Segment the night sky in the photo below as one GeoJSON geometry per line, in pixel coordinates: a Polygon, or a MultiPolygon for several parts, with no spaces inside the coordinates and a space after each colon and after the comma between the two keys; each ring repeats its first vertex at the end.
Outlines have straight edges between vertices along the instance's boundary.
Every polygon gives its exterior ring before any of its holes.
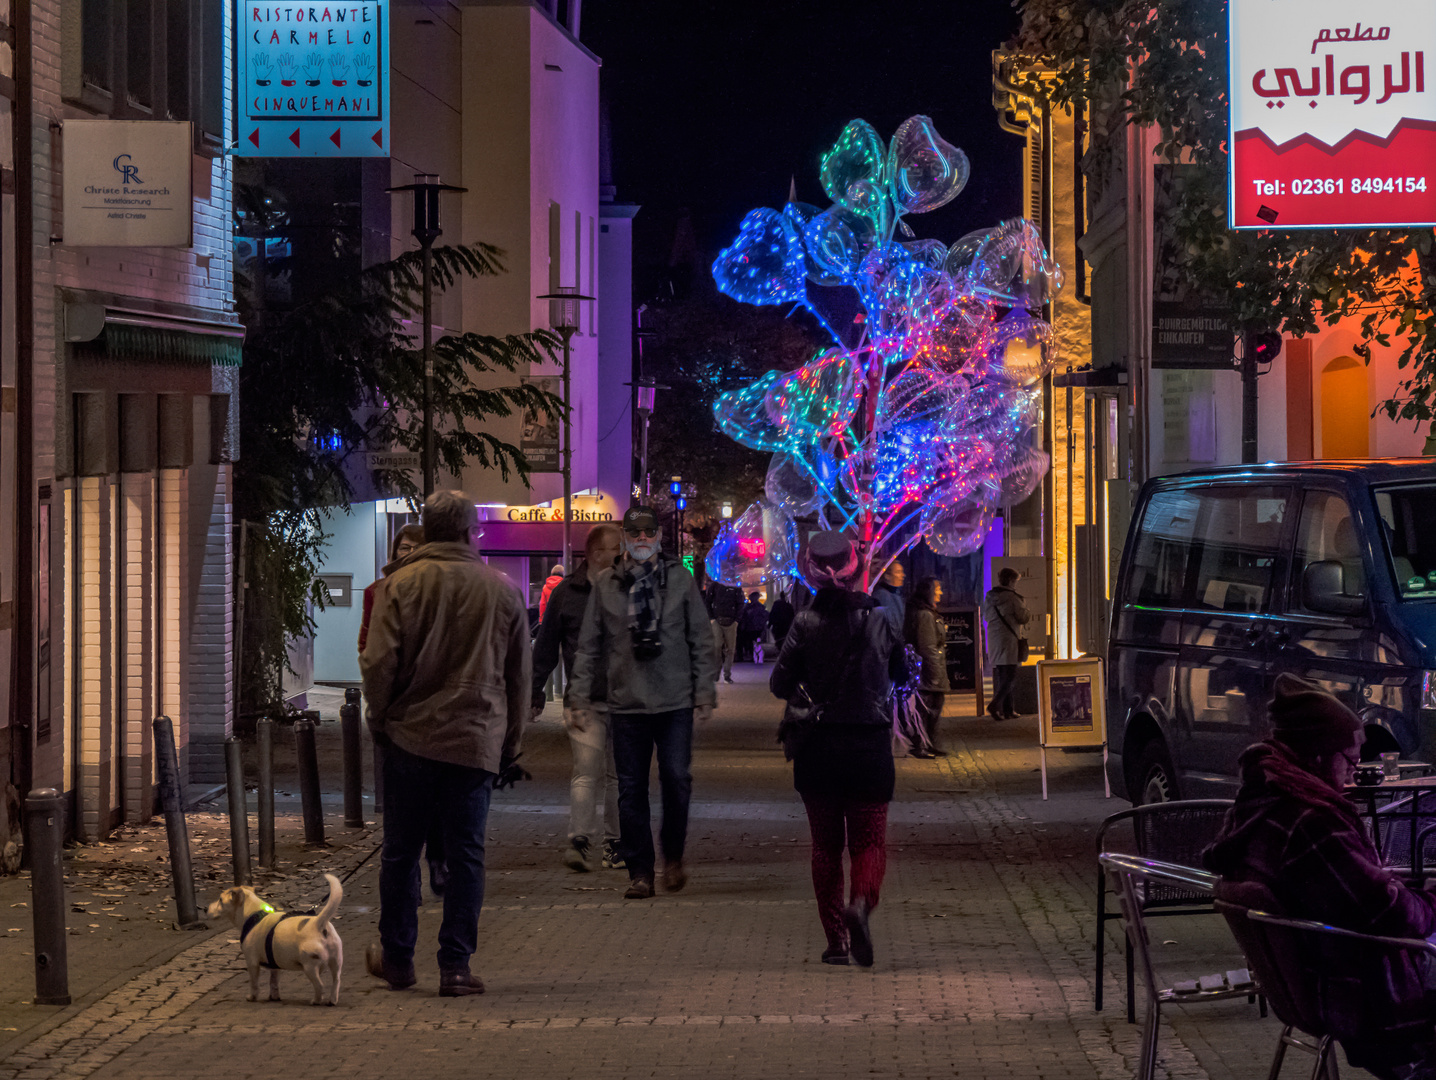
{"type": "Polygon", "coordinates": [[[800,200],[827,207],[818,177],[819,158],[851,118],[865,118],[886,141],[900,122],[912,114],[927,113],[944,139],[963,148],[972,162],[969,186],[947,208],[908,219],[918,236],[951,242],[968,231],[1020,213],[1020,138],[1001,132],[991,102],[990,53],[1014,32],[1018,18],[1006,0],[904,0],[893,3],[820,4],[809,0],[588,0],[583,9],[582,40],[601,58],[612,127],[615,182],[620,200],[644,206],[635,223],[636,302],[667,261],[681,208],[690,210],[698,247],[708,259],[735,236],[742,216],[757,205],[783,206],[793,177],[800,200]]]}

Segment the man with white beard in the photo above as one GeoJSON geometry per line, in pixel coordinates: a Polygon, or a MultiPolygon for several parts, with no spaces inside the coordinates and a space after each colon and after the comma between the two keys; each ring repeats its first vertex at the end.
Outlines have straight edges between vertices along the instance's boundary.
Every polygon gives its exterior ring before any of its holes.
{"type": "MultiPolygon", "coordinates": [[[[619,789],[620,849],[631,879],[625,898],[642,899],[653,897],[656,861],[649,805],[649,772],[656,748],[663,807],[660,840],[664,861],[663,883],[668,892],[680,891],[689,879],[684,859],[692,783],[691,770],[693,724],[706,722],[715,707],[717,663],[707,610],[696,582],[679,560],[662,554],[658,516],[648,506],[634,505],[623,515],[624,553],[615,565],[592,576],[593,586],[578,643],[570,692],[575,714],[590,712],[596,673],[607,673],[607,696],[619,789]]],[[[580,728],[588,722],[582,715],[576,715],[580,728]]]]}

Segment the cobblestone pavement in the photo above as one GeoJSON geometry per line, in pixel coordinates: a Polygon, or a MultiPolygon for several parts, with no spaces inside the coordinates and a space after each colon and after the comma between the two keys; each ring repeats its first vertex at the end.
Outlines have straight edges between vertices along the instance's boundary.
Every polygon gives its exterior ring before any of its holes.
{"type": "MultiPolygon", "coordinates": [[[[1120,981],[1109,975],[1107,1011],[1092,1011],[1096,823],[1125,804],[1103,800],[1099,759],[1093,754],[1058,755],[1050,764],[1052,798],[1040,800],[1034,725],[967,718],[972,702],[953,698],[943,727],[951,757],[899,762],[899,795],[890,815],[888,876],[873,925],[878,961],[872,971],[821,965],[823,938],[810,897],[805,819],[773,736],[779,710],[764,687],[767,671],[747,665],[722,690],[719,716],[697,736],[690,886],[645,902],[622,900],[623,872],[571,873],[558,863],[566,831],[567,745],[551,709],[531,730],[525,759],[536,779],[496,798],[490,821],[489,885],[474,968],[489,986],[483,998],[440,999],[432,952],[439,909],[429,900],[421,914],[418,988],[395,994],[363,973],[363,946],[376,937],[377,899],[376,830],[351,834],[324,853],[289,852],[285,879],[261,886],[283,903],[322,896],[321,862],[349,875],[340,920],[348,961],[338,1008],[311,1008],[299,973],[281,976],[282,1003],[250,1003],[233,931],[189,938],[152,921],[126,963],[65,1011],[8,1003],[0,1033],[0,1078],[330,1077],[419,1075],[510,1078],[705,1077],[1072,1077],[1114,1080],[1134,1075],[1139,1027],[1125,1023],[1120,981]]],[[[1266,1074],[1279,1027],[1240,1001],[1174,1009],[1162,1033],[1159,1077],[1252,1080],[1266,1074]]],[[[1219,919],[1165,919],[1156,934],[1161,958],[1195,975],[1236,966],[1238,959],[1219,919]]],[[[1109,970],[1121,971],[1118,923],[1108,927],[1109,970]]],[[[0,993],[30,983],[1,967],[0,993]]]]}

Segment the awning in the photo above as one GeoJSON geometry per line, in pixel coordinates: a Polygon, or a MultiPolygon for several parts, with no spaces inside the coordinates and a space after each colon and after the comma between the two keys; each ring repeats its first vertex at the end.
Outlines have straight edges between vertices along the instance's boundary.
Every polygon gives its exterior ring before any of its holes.
{"type": "Polygon", "coordinates": [[[72,343],[76,356],[82,359],[139,362],[181,362],[225,366],[239,366],[245,329],[242,324],[91,304],[67,304],[65,315],[66,340],[72,343]]]}

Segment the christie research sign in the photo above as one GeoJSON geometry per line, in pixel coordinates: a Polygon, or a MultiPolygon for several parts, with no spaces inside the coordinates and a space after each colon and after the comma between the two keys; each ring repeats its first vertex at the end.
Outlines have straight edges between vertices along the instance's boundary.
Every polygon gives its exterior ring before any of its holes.
{"type": "Polygon", "coordinates": [[[383,157],[389,155],[389,77],[388,2],[359,0],[348,3],[236,3],[235,94],[234,154],[261,157],[383,157]]]}
{"type": "Polygon", "coordinates": [[[91,119],[66,119],[62,128],[64,163],[62,187],[63,239],[66,246],[189,247],[193,236],[192,171],[192,129],[188,121],[122,121],[91,119]]]}
{"type": "Polygon", "coordinates": [[[1436,224],[1436,4],[1429,0],[1229,0],[1231,133],[1230,220],[1234,228],[1271,229],[1436,224]]]}

